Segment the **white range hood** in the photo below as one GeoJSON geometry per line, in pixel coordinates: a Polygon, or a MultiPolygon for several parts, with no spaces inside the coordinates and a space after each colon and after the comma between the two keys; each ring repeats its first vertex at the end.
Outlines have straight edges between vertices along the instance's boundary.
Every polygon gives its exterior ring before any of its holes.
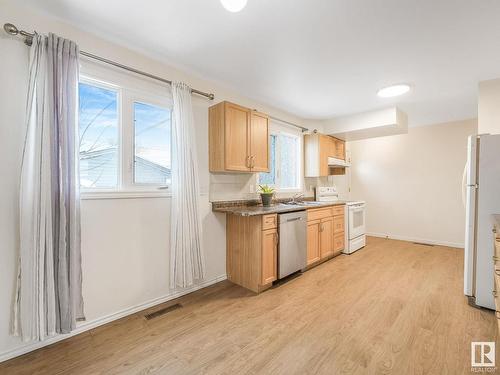
{"type": "Polygon", "coordinates": [[[350,164],[344,160],[331,157],[328,157],[328,166],[331,167],[350,167],[350,164]]]}

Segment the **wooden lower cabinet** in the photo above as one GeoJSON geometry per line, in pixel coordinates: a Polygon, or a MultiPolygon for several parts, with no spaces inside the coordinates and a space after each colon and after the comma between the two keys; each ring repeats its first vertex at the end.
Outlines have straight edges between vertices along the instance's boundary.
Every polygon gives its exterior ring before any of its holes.
{"type": "Polygon", "coordinates": [[[333,221],[333,217],[329,217],[321,220],[320,227],[320,251],[321,259],[328,258],[334,254],[334,236],[333,221]]]}
{"type": "Polygon", "coordinates": [[[239,285],[258,293],[271,286],[273,281],[277,280],[278,239],[277,218],[276,214],[272,215],[252,216],[227,215],[226,226],[226,269],[228,280],[239,285]]]}
{"type": "Polygon", "coordinates": [[[493,293],[495,304],[495,316],[497,320],[497,326],[500,333],[500,215],[493,215],[493,245],[493,260],[494,282],[493,293]]]}
{"type": "MultiPolygon", "coordinates": [[[[258,293],[270,287],[274,281],[278,279],[278,247],[279,239],[277,214],[253,216],[243,216],[228,214],[226,222],[226,270],[228,280],[234,283],[258,293]]],[[[344,248],[344,206],[332,206],[308,210],[307,233],[307,266],[311,266],[341,253],[344,248]]]]}
{"type": "Polygon", "coordinates": [[[308,266],[317,262],[321,259],[320,254],[320,240],[319,236],[320,226],[321,220],[311,220],[313,221],[308,221],[307,226],[307,264],[308,266]]]}
{"type": "Polygon", "coordinates": [[[262,272],[261,282],[263,286],[277,280],[277,272],[278,232],[276,228],[273,229],[269,229],[262,232],[262,272]]]}
{"type": "Polygon", "coordinates": [[[339,232],[334,235],[334,247],[333,252],[334,250],[334,255],[339,255],[344,250],[345,246],[345,237],[344,232],[339,232]]]}
{"type": "Polygon", "coordinates": [[[332,206],[334,207],[313,209],[308,210],[307,243],[307,265],[309,266],[339,254],[344,250],[344,206],[332,206]]]}

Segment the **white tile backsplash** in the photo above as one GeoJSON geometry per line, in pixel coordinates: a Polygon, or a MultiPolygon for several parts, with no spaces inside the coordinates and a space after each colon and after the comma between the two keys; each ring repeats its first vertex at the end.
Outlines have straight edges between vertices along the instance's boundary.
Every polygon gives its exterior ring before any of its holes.
{"type": "MultiPolygon", "coordinates": [[[[235,200],[258,199],[259,195],[257,192],[257,174],[220,173],[210,173],[210,187],[209,196],[211,202],[235,200]]],[[[304,178],[303,187],[303,193],[305,197],[314,197],[314,187],[319,186],[329,186],[336,185],[341,199],[348,199],[349,193],[349,183],[348,175],[343,176],[333,176],[317,178],[304,178]]],[[[292,197],[295,193],[290,193],[278,192],[275,197],[282,198],[292,197]]]]}
{"type": "Polygon", "coordinates": [[[248,199],[254,199],[258,198],[258,194],[256,194],[256,174],[232,174],[226,173],[222,174],[220,173],[214,174],[213,172],[210,176],[210,202],[221,201],[235,200],[248,199]]]}

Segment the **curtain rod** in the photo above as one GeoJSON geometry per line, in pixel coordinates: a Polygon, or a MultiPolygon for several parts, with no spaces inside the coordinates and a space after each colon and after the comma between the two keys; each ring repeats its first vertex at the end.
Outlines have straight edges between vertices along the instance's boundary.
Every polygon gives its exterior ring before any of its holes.
{"type": "MultiPolygon", "coordinates": [[[[103,62],[128,71],[171,85],[172,81],[154,75],[116,62],[93,54],[85,51],[80,51],[81,55],[98,61],[103,62]]],[[[32,39],[35,34],[27,32],[23,30],[19,30],[16,26],[10,23],[5,23],[3,29],[9,34],[15,36],[20,35],[25,38],[24,43],[30,46],[32,43],[32,39]]],[[[206,97],[210,100],[213,100],[215,97],[213,93],[208,93],[195,89],[191,89],[191,93],[206,97]]]]}
{"type": "Polygon", "coordinates": [[[277,118],[273,116],[268,116],[270,119],[287,124],[288,125],[301,129],[301,130],[303,133],[309,130],[309,129],[299,125],[293,123],[288,121],[277,118]]]}

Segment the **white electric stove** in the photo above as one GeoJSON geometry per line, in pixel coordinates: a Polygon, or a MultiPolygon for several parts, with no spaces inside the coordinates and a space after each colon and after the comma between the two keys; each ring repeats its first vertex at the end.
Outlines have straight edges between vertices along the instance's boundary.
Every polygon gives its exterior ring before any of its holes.
{"type": "MultiPolygon", "coordinates": [[[[366,203],[363,201],[346,201],[345,216],[345,244],[343,253],[350,254],[362,248],[366,245],[366,231],[365,227],[366,215],[365,211],[366,207],[366,203]]],[[[316,187],[315,192],[315,200],[322,202],[332,202],[339,201],[339,194],[335,187],[316,187]]]]}

